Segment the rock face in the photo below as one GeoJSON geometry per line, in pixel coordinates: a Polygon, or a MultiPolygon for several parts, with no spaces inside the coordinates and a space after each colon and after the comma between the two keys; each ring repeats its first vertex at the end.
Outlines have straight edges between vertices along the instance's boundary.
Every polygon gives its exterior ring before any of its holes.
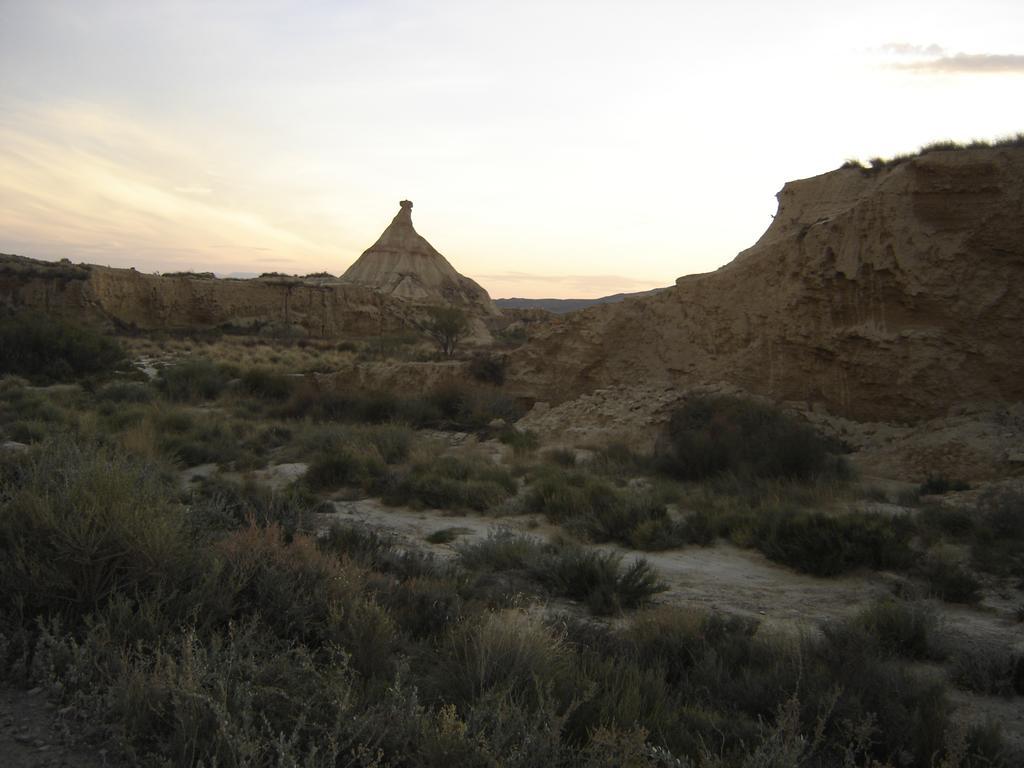
{"type": "Polygon", "coordinates": [[[215,279],[198,276],[160,276],[143,274],[131,269],[55,264],[5,255],[0,258],[0,306],[35,309],[68,318],[110,323],[119,328],[146,330],[192,330],[217,328],[282,335],[322,337],[347,336],[371,336],[406,329],[415,325],[417,308],[364,287],[344,284],[319,284],[289,277],[271,277],[248,280],[215,279]]]}
{"type": "Polygon", "coordinates": [[[411,203],[404,200],[398,215],[373,246],[338,280],[315,277],[307,279],[275,274],[249,280],[215,279],[211,273],[187,273],[163,276],[143,274],[135,270],[36,261],[15,256],[0,255],[0,305],[33,308],[73,318],[88,318],[138,330],[188,330],[218,328],[283,335],[322,337],[367,336],[421,329],[429,305],[450,304],[464,308],[470,317],[469,343],[490,343],[491,337],[485,322],[500,314],[483,288],[462,275],[411,226],[411,203]]]}
{"type": "Polygon", "coordinates": [[[1024,148],[1006,147],[931,152],[876,171],[848,168],[784,185],[774,222],[756,244],[716,272],[679,278],[674,288],[646,298],[592,308],[550,321],[512,358],[509,383],[540,398],[560,401],[600,387],[644,385],[683,388],[715,382],[860,420],[910,420],[945,415],[953,406],[967,402],[1024,400],[1024,148]]]}
{"type": "Polygon", "coordinates": [[[424,304],[448,304],[465,307],[473,314],[495,315],[499,313],[485,290],[474,281],[462,275],[424,238],[415,231],[411,220],[412,201],[401,201],[399,212],[374,245],[363,253],[341,277],[342,282],[368,287],[387,295],[424,304]]]}

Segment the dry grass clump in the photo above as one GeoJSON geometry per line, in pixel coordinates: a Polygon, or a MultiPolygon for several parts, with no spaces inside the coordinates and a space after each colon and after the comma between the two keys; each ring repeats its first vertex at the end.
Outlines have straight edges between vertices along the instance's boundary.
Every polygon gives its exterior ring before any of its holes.
{"type": "Polygon", "coordinates": [[[24,312],[16,314],[0,316],[0,370],[6,373],[23,376],[37,383],[61,382],[108,374],[124,366],[126,362],[124,351],[119,342],[90,327],[41,314],[24,312]]]}
{"type": "Polygon", "coordinates": [[[964,143],[947,140],[936,141],[921,147],[918,151],[898,155],[887,159],[879,157],[871,158],[866,167],[859,159],[848,159],[842,164],[841,169],[855,168],[867,172],[876,172],[896,166],[918,157],[937,152],[951,152],[974,149],[1013,148],[1024,147],[1024,133],[1018,133],[993,140],[974,140],[964,143]]]}

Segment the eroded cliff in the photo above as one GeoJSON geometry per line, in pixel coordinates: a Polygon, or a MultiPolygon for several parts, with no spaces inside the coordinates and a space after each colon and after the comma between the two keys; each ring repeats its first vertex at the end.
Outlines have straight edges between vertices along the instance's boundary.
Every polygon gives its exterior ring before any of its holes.
{"type": "Polygon", "coordinates": [[[1024,149],[1007,147],[931,152],[880,170],[846,168],[786,185],[778,195],[779,209],[774,221],[757,243],[716,272],[680,278],[674,288],[652,296],[593,308],[554,320],[513,358],[509,379],[515,387],[554,400],[561,400],[601,387],[636,384],[683,388],[713,381],[862,420],[910,420],[944,414],[952,407],[967,402],[1024,400],[1024,149]]]}
{"type": "Polygon", "coordinates": [[[217,279],[191,275],[171,276],[146,275],[135,270],[41,262],[5,255],[0,263],[0,304],[14,307],[40,309],[51,314],[111,323],[121,329],[156,330],[193,330],[217,328],[256,332],[263,331],[320,337],[375,335],[415,326],[419,311],[416,305],[389,297],[363,286],[336,283],[321,283],[286,277],[271,277],[248,280],[217,279]]]}

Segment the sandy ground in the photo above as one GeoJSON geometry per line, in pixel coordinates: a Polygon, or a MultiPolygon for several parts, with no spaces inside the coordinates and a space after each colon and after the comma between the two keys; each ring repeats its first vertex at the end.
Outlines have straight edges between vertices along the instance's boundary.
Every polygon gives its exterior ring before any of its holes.
{"type": "Polygon", "coordinates": [[[59,709],[47,699],[39,687],[28,691],[7,687],[0,687],[0,765],[4,768],[47,768],[61,766],[72,768],[100,768],[108,765],[106,751],[80,743],[71,735],[81,730],[81,725],[67,721],[68,712],[59,709]]]}

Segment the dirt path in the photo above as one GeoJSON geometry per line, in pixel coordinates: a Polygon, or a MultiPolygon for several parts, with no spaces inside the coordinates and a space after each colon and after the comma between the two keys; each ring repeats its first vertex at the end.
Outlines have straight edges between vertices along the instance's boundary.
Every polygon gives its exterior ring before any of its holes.
{"type": "Polygon", "coordinates": [[[66,713],[48,701],[40,688],[26,690],[10,687],[0,687],[0,765],[4,768],[56,768],[61,765],[70,768],[102,768],[111,764],[107,760],[105,751],[82,745],[73,735],[81,730],[80,725],[69,723],[66,713]]]}
{"type": "MultiPolygon", "coordinates": [[[[837,578],[818,578],[798,573],[771,562],[756,552],[721,543],[712,547],[693,547],[663,552],[642,552],[612,545],[601,545],[601,549],[618,552],[627,560],[642,557],[654,566],[669,589],[659,597],[659,602],[681,605],[693,605],[762,619],[770,624],[813,622],[846,615],[890,591],[884,577],[869,573],[837,578]]],[[[373,498],[356,501],[334,502],[335,513],[321,516],[319,523],[325,528],[336,520],[349,520],[392,531],[410,546],[419,546],[442,556],[451,556],[459,542],[472,542],[500,530],[511,530],[540,537],[565,533],[535,514],[509,517],[455,516],[440,510],[416,510],[388,507],[373,498]],[[429,534],[448,528],[458,528],[464,531],[452,544],[434,545],[425,540],[429,534]]]]}

